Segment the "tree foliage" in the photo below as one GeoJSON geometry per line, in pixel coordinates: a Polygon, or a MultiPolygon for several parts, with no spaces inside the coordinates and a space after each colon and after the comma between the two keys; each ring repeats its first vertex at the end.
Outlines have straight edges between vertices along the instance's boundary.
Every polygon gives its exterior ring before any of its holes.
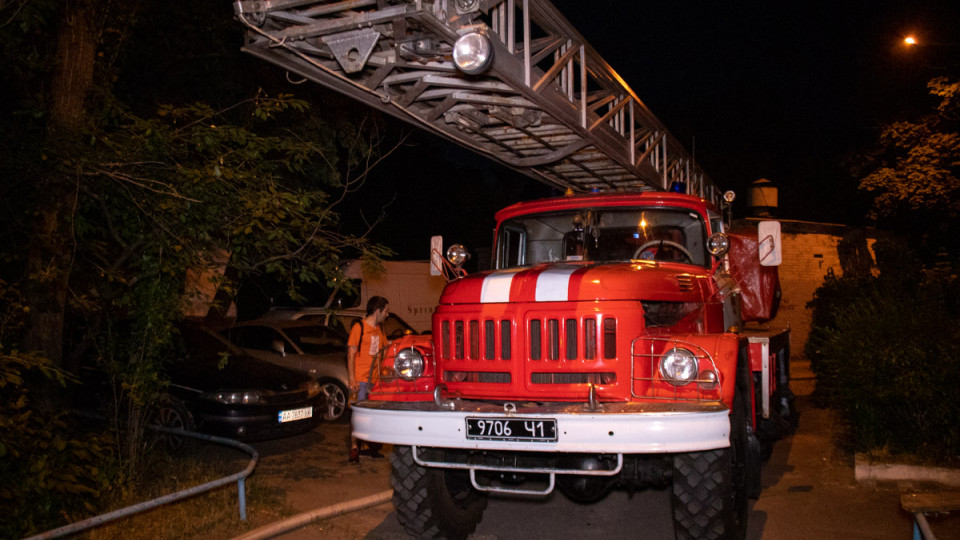
{"type": "Polygon", "coordinates": [[[106,475],[102,470],[103,463],[108,462],[106,443],[94,435],[79,434],[70,428],[64,411],[52,410],[38,402],[37,390],[44,381],[50,381],[61,389],[73,378],[44,358],[21,352],[10,346],[11,341],[21,330],[28,307],[23,304],[20,292],[0,279],[0,479],[0,537],[19,538],[47,529],[65,518],[75,519],[94,509],[90,501],[108,488],[106,475]]]}
{"type": "MultiPolygon", "coordinates": [[[[67,351],[63,365],[72,370],[82,361],[97,363],[115,385],[116,455],[134,475],[144,448],[143,426],[150,404],[165,392],[164,363],[170,356],[178,322],[191,300],[210,301],[203,277],[212,276],[220,298],[233,298],[244,283],[279,282],[290,298],[303,299],[303,286],[342,284],[341,263],[349,257],[375,261],[391,251],[368,240],[369,229],[348,231],[340,226],[340,212],[384,154],[378,122],[309,107],[305,100],[286,93],[249,88],[249,74],[237,69],[241,39],[231,24],[229,6],[202,2],[188,10],[173,9],[161,0],[0,0],[0,167],[0,278],[5,290],[17,291],[20,321],[3,336],[5,398],[25,389],[20,371],[59,368],[26,349],[32,316],[42,311],[58,311],[64,332],[49,349],[67,351]],[[79,97],[68,96],[82,113],[66,128],[53,120],[63,86],[49,83],[63,54],[58,38],[80,12],[89,18],[82,35],[94,66],[76,66],[78,73],[93,74],[79,97]]],[[[60,436],[23,427],[17,435],[40,446],[60,436]]],[[[36,409],[35,401],[16,399],[9,403],[36,409]]]]}
{"type": "Polygon", "coordinates": [[[870,216],[884,226],[911,233],[915,241],[936,253],[958,230],[954,224],[960,216],[960,131],[960,82],[941,77],[931,80],[928,85],[930,93],[940,101],[932,112],[918,119],[894,122],[884,127],[880,135],[879,147],[873,156],[871,170],[860,181],[860,189],[873,199],[870,216]]]}

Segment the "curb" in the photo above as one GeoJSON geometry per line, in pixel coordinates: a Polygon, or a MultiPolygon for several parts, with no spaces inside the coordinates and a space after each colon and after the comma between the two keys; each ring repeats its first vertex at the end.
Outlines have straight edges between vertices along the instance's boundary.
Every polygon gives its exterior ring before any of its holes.
{"type": "Polygon", "coordinates": [[[960,470],[942,467],[934,467],[873,461],[864,454],[856,454],[855,459],[855,478],[858,482],[875,481],[902,481],[933,482],[949,486],[960,486],[960,470]]]}

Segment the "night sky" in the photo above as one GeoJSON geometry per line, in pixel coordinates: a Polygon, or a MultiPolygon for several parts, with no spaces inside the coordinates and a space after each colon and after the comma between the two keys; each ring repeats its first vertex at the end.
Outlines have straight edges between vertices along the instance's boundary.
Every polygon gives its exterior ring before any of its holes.
{"type": "MultiPolygon", "coordinates": [[[[861,224],[865,206],[858,196],[849,164],[874,145],[880,125],[930,110],[925,83],[932,77],[960,72],[960,46],[935,45],[909,50],[902,45],[903,36],[911,33],[928,42],[959,44],[960,40],[960,2],[794,2],[555,0],[554,4],[631,87],[722,189],[734,189],[744,202],[750,182],[766,177],[779,185],[781,218],[852,224],[861,224]]],[[[486,161],[435,137],[415,132],[408,147],[395,154],[370,182],[370,203],[383,204],[390,200],[388,225],[373,235],[398,249],[400,258],[426,258],[429,234],[443,234],[446,240],[489,246],[494,210],[511,202],[555,193],[531,179],[486,161]]]]}

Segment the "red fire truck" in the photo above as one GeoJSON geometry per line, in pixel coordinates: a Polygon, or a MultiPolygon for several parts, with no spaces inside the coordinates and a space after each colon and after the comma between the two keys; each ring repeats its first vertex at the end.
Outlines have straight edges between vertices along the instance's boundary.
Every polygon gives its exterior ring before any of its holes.
{"type": "Polygon", "coordinates": [[[498,213],[492,269],[465,276],[460,267],[466,252],[462,245],[449,248],[451,278],[433,315],[431,335],[407,336],[392,343],[379,369],[374,393],[353,410],[354,432],[361,439],[392,444],[394,501],[401,524],[413,536],[463,538],[475,529],[490,493],[542,495],[557,490],[582,503],[601,500],[611,489],[672,485],[677,538],[736,538],[744,535],[748,497],[759,492],[759,468],[770,443],[791,427],[794,415],[789,387],[789,330],[764,329],[756,323],[772,319],[778,302],[779,227],[775,222],[733,231],[727,213],[733,196],[721,193],[676,140],[617,74],[548,0],[238,0],[233,9],[246,30],[244,50],[293,74],[347,95],[571,195],[517,204],[498,213]]]}
{"type": "MultiPolygon", "coordinates": [[[[570,196],[516,204],[498,213],[493,270],[456,278],[447,285],[434,316],[432,335],[409,336],[392,343],[369,401],[358,404],[353,411],[354,433],[362,439],[394,444],[392,480],[399,519],[408,532],[420,536],[462,537],[473,531],[483,512],[486,493],[547,494],[555,488],[578,502],[596,502],[617,486],[633,489],[672,483],[676,529],[680,538],[731,538],[744,528],[748,495],[757,493],[763,448],[789,425],[792,401],[788,385],[788,332],[746,331],[744,321],[770,318],[778,296],[775,267],[762,264],[778,257],[775,233],[758,242],[757,234],[728,234],[720,211],[701,198],[671,193],[647,192],[570,196]],[[737,285],[748,282],[756,286],[748,292],[737,285]]],[[[462,248],[453,245],[448,254],[456,263],[462,248]]]]}

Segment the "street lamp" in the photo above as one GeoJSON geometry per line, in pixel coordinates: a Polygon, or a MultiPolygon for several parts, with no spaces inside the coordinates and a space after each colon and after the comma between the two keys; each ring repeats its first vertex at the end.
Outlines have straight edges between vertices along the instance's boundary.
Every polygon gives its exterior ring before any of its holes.
{"type": "Polygon", "coordinates": [[[960,46],[960,43],[933,42],[923,41],[919,41],[914,35],[909,35],[904,38],[903,42],[907,47],[920,46],[952,47],[960,46]]]}
{"type": "Polygon", "coordinates": [[[955,70],[957,65],[956,51],[956,47],[960,47],[960,43],[956,42],[938,42],[928,41],[920,37],[919,39],[915,34],[911,34],[904,37],[902,41],[902,51],[911,56],[919,56],[918,60],[922,59],[926,62],[930,62],[942,65],[928,65],[924,62],[923,66],[930,69],[946,72],[951,72],[955,70]]]}

